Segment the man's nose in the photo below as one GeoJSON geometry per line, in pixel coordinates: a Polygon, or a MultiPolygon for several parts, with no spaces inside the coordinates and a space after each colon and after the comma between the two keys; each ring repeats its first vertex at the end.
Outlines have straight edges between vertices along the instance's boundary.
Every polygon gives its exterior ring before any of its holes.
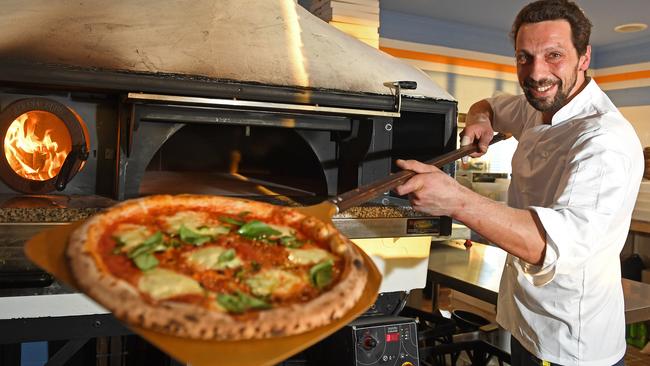
{"type": "Polygon", "coordinates": [[[547,78],[549,71],[548,63],[543,59],[545,58],[537,57],[532,60],[530,64],[530,68],[529,77],[535,80],[541,80],[547,78]]]}

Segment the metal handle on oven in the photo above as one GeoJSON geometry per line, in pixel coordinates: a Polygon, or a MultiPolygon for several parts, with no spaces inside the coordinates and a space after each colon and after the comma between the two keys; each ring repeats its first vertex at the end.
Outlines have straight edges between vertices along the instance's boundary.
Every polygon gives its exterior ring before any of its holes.
{"type": "MultiPolygon", "coordinates": [[[[344,193],[331,199],[331,200],[337,207],[339,212],[343,211],[351,207],[353,207],[377,197],[403,183],[416,174],[414,171],[404,170],[399,172],[391,174],[385,178],[375,182],[344,193]]],[[[454,151],[444,154],[425,162],[426,164],[433,165],[439,168],[449,163],[459,159],[465,156],[478,151],[478,144],[474,144],[464,146],[454,151]]],[[[510,137],[500,133],[495,135],[490,143],[490,145],[510,137]]]]}
{"type": "Polygon", "coordinates": [[[297,113],[318,113],[332,115],[355,116],[370,116],[393,117],[400,117],[400,112],[360,109],[332,107],[323,106],[267,102],[231,99],[179,96],[142,93],[128,93],[126,97],[127,101],[136,102],[169,103],[188,105],[199,105],[216,107],[237,108],[248,110],[267,110],[297,113]]]}
{"type": "Polygon", "coordinates": [[[383,85],[395,90],[394,99],[395,97],[394,106],[394,111],[401,114],[401,102],[402,96],[401,89],[411,90],[415,90],[417,87],[417,81],[396,81],[394,82],[385,82],[383,85]]]}
{"type": "Polygon", "coordinates": [[[55,187],[57,191],[63,191],[74,173],[73,168],[77,162],[82,162],[87,160],[89,156],[89,152],[85,145],[79,145],[73,146],[72,150],[68,154],[59,172],[55,183],[55,187]]]}

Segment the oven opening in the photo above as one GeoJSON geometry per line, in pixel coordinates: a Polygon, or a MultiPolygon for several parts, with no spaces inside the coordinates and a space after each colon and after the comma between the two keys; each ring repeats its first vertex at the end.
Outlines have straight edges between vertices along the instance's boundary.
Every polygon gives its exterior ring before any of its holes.
{"type": "Polygon", "coordinates": [[[0,137],[3,147],[0,157],[0,178],[13,189],[21,193],[42,194],[57,190],[62,191],[70,180],[82,169],[88,156],[89,141],[87,127],[78,114],[68,107],[56,101],[44,98],[27,98],[12,102],[0,114],[0,137]]]}
{"type": "Polygon", "coordinates": [[[42,181],[54,178],[59,173],[67,155],[70,153],[72,145],[70,135],[63,121],[54,114],[43,111],[31,111],[21,115],[13,121],[7,130],[4,142],[4,155],[12,170],[17,174],[25,179],[42,181]]]}
{"type": "Polygon", "coordinates": [[[327,185],[322,165],[309,143],[300,134],[299,130],[269,127],[231,125],[208,125],[190,124],[181,128],[165,142],[155,154],[146,168],[139,192],[140,195],[189,193],[247,197],[255,199],[279,197],[288,197],[299,203],[309,202],[315,197],[325,197],[327,193],[327,185]]]}

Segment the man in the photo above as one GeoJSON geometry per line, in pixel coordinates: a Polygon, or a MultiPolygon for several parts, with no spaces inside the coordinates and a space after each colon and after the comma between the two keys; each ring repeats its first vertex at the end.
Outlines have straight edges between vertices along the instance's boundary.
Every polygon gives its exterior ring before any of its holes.
{"type": "Polygon", "coordinates": [[[579,365],[622,365],[626,349],[623,300],[619,256],[625,241],[643,171],[642,148],[633,129],[593,80],[586,76],[591,56],[589,41],[591,24],[575,3],[564,0],[545,0],[532,3],[521,10],[514,22],[512,30],[519,82],[526,95],[497,97],[476,102],[468,111],[462,144],[478,142],[482,156],[495,131],[510,133],[520,142],[512,160],[513,171],[507,207],[478,195],[462,186],[436,168],[414,161],[397,161],[401,168],[420,173],[395,190],[400,194],[408,194],[414,208],[425,213],[452,216],[509,253],[500,284],[496,321],[512,334],[511,351],[514,365],[544,364],[579,365]]]}

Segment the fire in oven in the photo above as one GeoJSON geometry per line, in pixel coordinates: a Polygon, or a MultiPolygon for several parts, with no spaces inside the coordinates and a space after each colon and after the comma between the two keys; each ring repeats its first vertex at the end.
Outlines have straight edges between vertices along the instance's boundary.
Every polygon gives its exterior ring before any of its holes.
{"type": "Polygon", "coordinates": [[[54,100],[45,98],[27,98],[14,101],[5,108],[0,115],[0,138],[4,150],[0,157],[0,177],[9,187],[18,192],[41,194],[64,190],[67,184],[82,168],[88,157],[89,139],[86,125],[78,114],[72,109],[54,100]]]}

